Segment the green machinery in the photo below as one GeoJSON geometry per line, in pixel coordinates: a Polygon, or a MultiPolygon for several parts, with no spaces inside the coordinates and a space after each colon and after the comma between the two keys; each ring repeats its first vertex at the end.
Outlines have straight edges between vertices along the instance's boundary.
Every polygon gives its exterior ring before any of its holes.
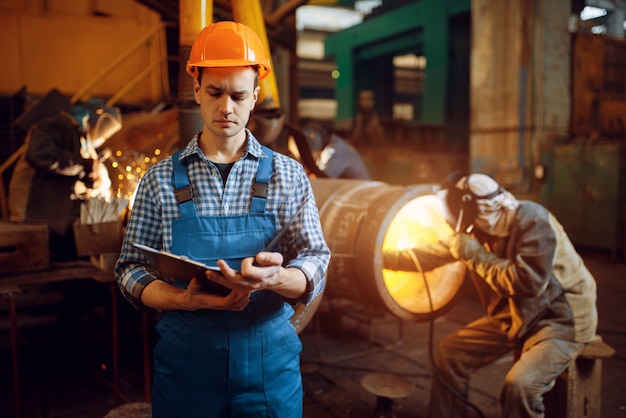
{"type": "Polygon", "coordinates": [[[391,119],[393,106],[398,101],[410,101],[414,108],[413,119],[408,124],[441,128],[447,141],[457,141],[467,144],[469,117],[469,71],[471,7],[471,0],[452,0],[443,3],[437,0],[421,0],[413,2],[403,2],[400,6],[372,14],[360,24],[329,36],[325,39],[325,56],[334,58],[340,76],[336,79],[337,123],[352,120],[356,111],[356,98],[360,90],[374,90],[377,111],[382,118],[391,119]],[[410,97],[402,97],[403,91],[394,87],[394,71],[393,58],[405,54],[414,54],[425,58],[426,64],[419,93],[410,97]]]}
{"type": "Polygon", "coordinates": [[[626,144],[614,142],[586,142],[555,145],[552,152],[544,154],[547,178],[541,193],[541,203],[550,209],[561,223],[575,245],[608,250],[614,260],[620,251],[624,251],[625,244],[624,235],[626,231],[626,204],[623,199],[626,194],[626,144]]]}

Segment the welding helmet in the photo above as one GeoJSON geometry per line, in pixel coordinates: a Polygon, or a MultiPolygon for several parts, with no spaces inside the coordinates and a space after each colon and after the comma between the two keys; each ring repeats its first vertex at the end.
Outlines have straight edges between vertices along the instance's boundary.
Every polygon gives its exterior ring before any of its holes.
{"type": "Polygon", "coordinates": [[[478,200],[491,200],[500,194],[504,191],[500,185],[488,176],[483,174],[466,174],[456,171],[449,174],[440,186],[440,190],[437,194],[446,221],[458,232],[466,231],[470,226],[474,225],[476,219],[479,213],[478,200]]]}
{"type": "Polygon", "coordinates": [[[271,69],[270,59],[262,42],[258,35],[249,27],[240,23],[229,21],[221,21],[207,26],[198,35],[192,46],[189,59],[186,66],[186,71],[193,77],[197,79],[199,72],[199,67],[239,67],[252,66],[258,68],[258,79],[262,80],[270,73],[271,69]]]}
{"type": "Polygon", "coordinates": [[[308,142],[311,151],[320,153],[329,143],[330,141],[330,135],[327,129],[321,124],[317,122],[307,122],[303,127],[302,131],[308,142]]]}
{"type": "Polygon", "coordinates": [[[71,114],[78,123],[81,130],[90,141],[92,146],[96,149],[100,147],[114,134],[122,128],[122,118],[120,109],[117,107],[109,106],[101,99],[94,98],[72,107],[71,114]]]}
{"type": "Polygon", "coordinates": [[[87,133],[89,117],[90,113],[88,108],[82,104],[80,105],[76,105],[71,108],[70,113],[77,123],[80,131],[83,133],[87,133]]]}
{"type": "Polygon", "coordinates": [[[437,193],[438,201],[439,205],[448,224],[454,229],[458,231],[466,230],[471,224],[468,220],[474,218],[476,214],[475,207],[468,202],[463,202],[463,191],[456,186],[462,178],[466,177],[466,174],[458,171],[456,171],[449,174],[440,184],[440,189],[437,193]]]}

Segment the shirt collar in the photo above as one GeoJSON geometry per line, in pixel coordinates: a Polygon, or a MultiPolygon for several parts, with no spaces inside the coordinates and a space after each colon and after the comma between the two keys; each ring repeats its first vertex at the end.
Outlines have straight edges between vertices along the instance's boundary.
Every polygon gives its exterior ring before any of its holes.
{"type": "MultiPolygon", "coordinates": [[[[243,151],[243,158],[248,158],[248,156],[252,156],[258,159],[268,157],[265,153],[262,146],[252,133],[246,127],[247,143],[243,151]]],[[[182,151],[180,157],[181,160],[188,158],[192,155],[197,154],[195,155],[201,156],[202,152],[198,144],[198,140],[200,133],[199,131],[189,142],[182,151]]]]}
{"type": "Polygon", "coordinates": [[[253,156],[257,158],[268,158],[264,151],[263,147],[260,143],[248,129],[246,129],[248,139],[246,149],[244,149],[244,157],[248,154],[253,156]]]}

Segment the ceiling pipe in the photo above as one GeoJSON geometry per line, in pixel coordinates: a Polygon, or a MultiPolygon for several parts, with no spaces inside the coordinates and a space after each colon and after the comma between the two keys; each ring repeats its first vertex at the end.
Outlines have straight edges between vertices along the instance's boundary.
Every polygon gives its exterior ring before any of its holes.
{"type": "Polygon", "coordinates": [[[179,5],[179,69],[178,96],[177,100],[179,111],[179,147],[184,147],[194,135],[200,131],[202,127],[199,107],[195,101],[193,89],[193,80],[186,71],[186,65],[194,41],[203,28],[213,22],[213,5],[212,0],[180,0],[179,5]]]}
{"type": "Polygon", "coordinates": [[[235,21],[249,26],[259,37],[264,45],[265,51],[271,62],[272,70],[269,75],[259,82],[260,87],[261,87],[258,100],[251,118],[249,127],[262,144],[270,146],[277,138],[282,131],[284,123],[284,112],[282,111],[276,79],[276,72],[272,57],[260,0],[232,0],[231,3],[233,17],[235,21]]]}

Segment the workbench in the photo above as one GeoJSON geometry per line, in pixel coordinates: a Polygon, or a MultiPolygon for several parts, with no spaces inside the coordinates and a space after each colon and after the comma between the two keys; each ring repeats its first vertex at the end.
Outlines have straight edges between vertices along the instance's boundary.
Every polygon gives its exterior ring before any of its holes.
{"type": "Polygon", "coordinates": [[[113,388],[116,406],[119,401],[118,346],[117,317],[117,295],[118,291],[112,270],[107,271],[99,268],[93,261],[77,261],[58,263],[51,263],[47,269],[32,271],[8,273],[0,273],[0,295],[9,308],[13,377],[16,414],[17,418],[21,417],[20,400],[19,361],[19,348],[17,338],[18,327],[17,322],[18,313],[16,308],[15,297],[24,292],[25,288],[31,285],[44,284],[85,279],[92,279],[98,282],[110,284],[111,292],[112,321],[113,388]]]}

